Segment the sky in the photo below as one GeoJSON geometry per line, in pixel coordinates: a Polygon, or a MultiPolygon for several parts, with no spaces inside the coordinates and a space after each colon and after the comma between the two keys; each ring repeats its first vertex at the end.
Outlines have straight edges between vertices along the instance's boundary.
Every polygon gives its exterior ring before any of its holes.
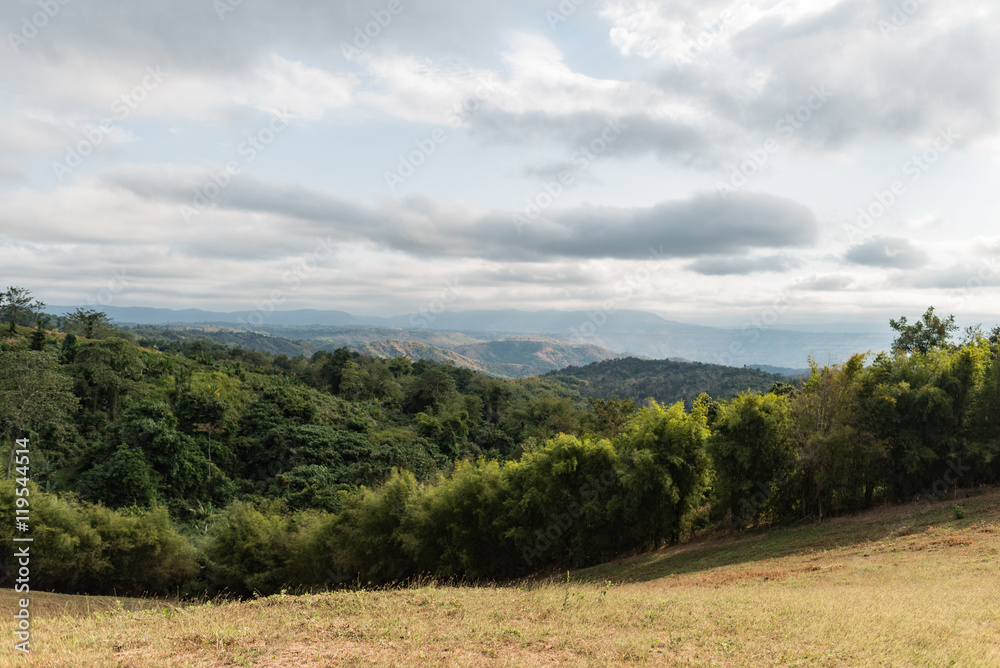
{"type": "Polygon", "coordinates": [[[1000,324],[1000,233],[995,216],[1000,195],[1000,7],[996,3],[928,0],[677,0],[346,1],[264,0],[5,0],[0,15],[0,283],[24,286],[48,304],[249,310],[338,309],[365,316],[478,309],[650,311],[675,320],[717,325],[885,322],[888,317],[918,316],[930,305],[964,323],[1000,324]]]}

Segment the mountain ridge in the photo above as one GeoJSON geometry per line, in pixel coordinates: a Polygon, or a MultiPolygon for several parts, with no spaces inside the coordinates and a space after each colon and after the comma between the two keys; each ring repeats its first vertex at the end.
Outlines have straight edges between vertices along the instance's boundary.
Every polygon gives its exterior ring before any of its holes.
{"type": "MultiPolygon", "coordinates": [[[[889,349],[892,338],[887,326],[886,332],[816,332],[770,327],[719,328],[673,321],[646,311],[621,310],[610,313],[603,311],[558,311],[478,310],[385,317],[355,316],[343,311],[307,309],[266,313],[201,311],[108,306],[104,310],[109,317],[122,324],[157,325],[218,325],[264,332],[295,328],[294,332],[283,331],[282,336],[318,340],[329,334],[324,328],[344,329],[337,336],[350,338],[348,330],[374,328],[389,330],[385,339],[404,341],[425,341],[428,336],[446,338],[450,335],[464,334],[481,342],[499,340],[513,336],[542,336],[576,346],[593,346],[606,349],[617,355],[637,355],[658,359],[681,359],[736,367],[761,365],[794,369],[807,368],[810,358],[821,364],[841,363],[859,351],[881,351],[889,349]]],[[[47,310],[65,313],[74,308],[59,306],[47,310]]]]}

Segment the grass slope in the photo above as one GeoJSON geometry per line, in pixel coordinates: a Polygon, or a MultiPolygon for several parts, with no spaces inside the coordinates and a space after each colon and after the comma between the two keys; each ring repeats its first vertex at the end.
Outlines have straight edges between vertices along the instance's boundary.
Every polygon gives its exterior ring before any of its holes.
{"type": "MultiPolygon", "coordinates": [[[[966,518],[955,519],[951,502],[885,508],[820,524],[702,540],[575,573],[571,577],[494,587],[455,587],[426,584],[385,591],[351,591],[185,606],[149,600],[112,606],[104,599],[35,594],[33,666],[222,666],[434,665],[438,666],[615,665],[764,666],[1000,666],[1000,490],[961,500],[966,518]]],[[[0,650],[1,665],[21,665],[10,640],[0,650]]],[[[6,614],[0,621],[0,634],[11,639],[12,619],[6,614]]],[[[2,592],[4,609],[14,610],[14,593],[2,592]]]]}

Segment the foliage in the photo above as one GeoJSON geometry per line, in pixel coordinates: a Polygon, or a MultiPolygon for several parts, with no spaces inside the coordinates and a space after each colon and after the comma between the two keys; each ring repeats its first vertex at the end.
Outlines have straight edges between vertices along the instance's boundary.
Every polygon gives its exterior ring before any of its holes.
{"type": "Polygon", "coordinates": [[[625,428],[629,420],[637,412],[637,406],[635,401],[631,399],[607,399],[591,397],[588,402],[595,415],[594,423],[597,432],[607,437],[614,437],[620,434],[625,428]]]}
{"type": "Polygon", "coordinates": [[[650,398],[667,404],[683,399],[689,407],[698,395],[704,392],[717,399],[728,399],[746,391],[767,392],[775,383],[791,381],[788,377],[748,368],[737,368],[710,364],[685,362],[670,360],[643,360],[635,358],[626,358],[595,363],[584,367],[571,367],[548,373],[543,377],[572,387],[584,395],[608,400],[621,397],[630,399],[639,404],[650,398]]]}
{"type": "Polygon", "coordinates": [[[711,479],[708,445],[710,434],[707,424],[707,410],[700,406],[690,413],[685,412],[682,402],[666,407],[654,401],[639,411],[630,421],[621,439],[620,450],[626,465],[622,474],[622,487],[628,491],[623,522],[630,532],[630,543],[656,548],[665,542],[678,542],[684,519],[703,504],[711,479]]]}
{"type": "MultiPolygon", "coordinates": [[[[0,437],[21,438],[30,430],[40,430],[46,423],[64,421],[66,412],[75,407],[76,401],[70,391],[70,380],[60,373],[55,359],[47,353],[38,351],[14,350],[0,353],[0,437]]],[[[10,478],[10,460],[7,466],[7,477],[10,478]]],[[[13,445],[11,445],[9,460],[13,458],[13,445]]]]}
{"type": "Polygon", "coordinates": [[[933,349],[948,345],[952,333],[959,328],[954,323],[955,317],[952,315],[943,320],[935,314],[935,307],[929,307],[920,320],[912,324],[908,324],[907,318],[903,316],[898,320],[890,320],[890,327],[899,334],[893,343],[893,349],[908,353],[927,354],[933,349]]]}
{"type": "Polygon", "coordinates": [[[90,309],[78,308],[65,317],[64,331],[76,334],[86,339],[102,338],[114,331],[111,321],[105,313],[90,309]]]}
{"type": "Polygon", "coordinates": [[[721,508],[729,511],[733,528],[739,529],[757,521],[767,514],[772,499],[787,482],[794,466],[794,452],[792,444],[792,419],[788,397],[773,395],[742,394],[731,401],[724,403],[713,425],[713,432],[709,447],[716,475],[716,495],[721,508]]]}
{"type": "MultiPolygon", "coordinates": [[[[144,595],[173,593],[193,580],[198,571],[194,549],[173,527],[165,509],[160,507],[142,511],[117,511],[45,493],[30,484],[31,532],[31,584],[33,588],[51,589],[69,593],[85,592],[93,594],[144,595]]],[[[0,507],[6,517],[14,516],[15,488],[11,482],[1,482],[0,487],[0,507]]],[[[8,522],[0,531],[0,541],[9,555],[15,550],[13,522],[8,522]]]]}
{"type": "Polygon", "coordinates": [[[40,311],[44,308],[45,304],[33,298],[31,291],[21,287],[11,286],[5,291],[0,293],[0,311],[5,317],[9,326],[9,334],[15,334],[17,325],[26,325],[36,320],[40,311]]]}
{"type": "Polygon", "coordinates": [[[552,376],[506,381],[444,363],[372,358],[342,349],[306,356],[268,355],[214,342],[183,340],[134,342],[113,334],[94,340],[52,331],[31,351],[32,334],[22,329],[6,339],[0,357],[0,432],[32,437],[32,477],[63,497],[42,495],[54,555],[67,555],[68,545],[82,545],[75,577],[55,563],[40,571],[40,584],[72,591],[104,591],[101,577],[129,589],[176,587],[190,577],[189,559],[196,549],[204,569],[192,591],[252,594],[297,587],[381,584],[425,574],[468,579],[518,577],[540,569],[573,568],[679,541],[685,534],[728,518],[732,527],[826,519],[883,503],[947,495],[958,487],[1000,482],[1000,340],[971,329],[962,344],[948,344],[949,321],[936,321],[931,313],[916,331],[899,322],[913,340],[892,354],[858,355],[841,365],[814,368],[805,382],[750,370],[661,361],[617,360],[552,376]],[[165,545],[163,573],[141,574],[158,545],[165,545]],[[126,564],[122,576],[108,576],[107,558],[126,564]],[[669,397],[637,406],[646,390],[669,397]]]}

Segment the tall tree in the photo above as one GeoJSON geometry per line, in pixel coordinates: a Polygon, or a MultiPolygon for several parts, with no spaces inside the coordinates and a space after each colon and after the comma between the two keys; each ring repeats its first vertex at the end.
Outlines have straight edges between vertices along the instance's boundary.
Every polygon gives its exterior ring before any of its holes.
{"type": "Polygon", "coordinates": [[[717,475],[716,488],[719,503],[731,512],[731,527],[741,529],[768,514],[775,496],[779,496],[791,476],[794,457],[793,430],[789,398],[775,395],[741,394],[733,400],[723,403],[714,424],[709,449],[717,475]]]}
{"type": "Polygon", "coordinates": [[[34,351],[43,351],[46,341],[45,331],[44,331],[41,319],[37,324],[36,330],[33,333],[30,342],[30,349],[34,351]]]}
{"type": "Polygon", "coordinates": [[[22,287],[10,286],[6,291],[0,294],[0,309],[8,320],[10,333],[15,333],[17,324],[23,322],[29,322],[34,315],[43,308],[45,304],[33,298],[30,291],[22,287]]]}
{"type": "Polygon", "coordinates": [[[625,465],[620,486],[626,491],[625,518],[636,544],[656,547],[667,541],[673,543],[679,540],[684,516],[702,503],[710,481],[710,463],[707,447],[710,432],[707,425],[707,407],[701,403],[690,413],[686,413],[683,402],[667,406],[652,401],[628,420],[623,434],[619,441],[619,450],[625,465]]]}
{"type": "MultiPolygon", "coordinates": [[[[19,350],[0,353],[0,435],[22,438],[27,429],[47,419],[58,419],[77,404],[72,393],[70,380],[58,372],[58,364],[52,356],[42,352],[19,350]]],[[[14,452],[12,444],[6,473],[9,479],[14,452]]]]}
{"type": "Polygon", "coordinates": [[[956,316],[952,315],[943,320],[934,313],[935,308],[930,306],[919,321],[909,324],[906,317],[902,316],[899,320],[890,320],[890,327],[899,334],[893,343],[893,349],[908,353],[915,353],[926,354],[935,348],[948,346],[952,333],[959,328],[954,322],[956,316]]]}
{"type": "Polygon", "coordinates": [[[66,335],[63,341],[60,354],[60,362],[63,364],[69,364],[74,363],[78,345],[76,334],[71,332],[66,335]]]}
{"type": "Polygon", "coordinates": [[[100,338],[105,334],[113,330],[112,323],[105,313],[90,309],[79,308],[68,315],[64,326],[67,331],[71,331],[88,339],[100,338]]]}
{"type": "Polygon", "coordinates": [[[77,393],[86,406],[93,412],[104,410],[109,421],[117,417],[122,398],[134,387],[144,371],[144,364],[142,356],[138,348],[122,339],[111,338],[106,340],[92,342],[79,346],[75,355],[74,369],[78,378],[77,393]]]}
{"type": "Polygon", "coordinates": [[[811,377],[791,399],[796,447],[798,451],[796,467],[799,478],[799,503],[803,513],[820,517],[845,510],[856,511],[870,505],[879,482],[878,475],[885,463],[886,447],[885,440],[877,438],[866,422],[872,409],[878,412],[877,401],[866,401],[864,380],[864,355],[855,355],[842,365],[820,369],[814,363],[811,377]]]}

